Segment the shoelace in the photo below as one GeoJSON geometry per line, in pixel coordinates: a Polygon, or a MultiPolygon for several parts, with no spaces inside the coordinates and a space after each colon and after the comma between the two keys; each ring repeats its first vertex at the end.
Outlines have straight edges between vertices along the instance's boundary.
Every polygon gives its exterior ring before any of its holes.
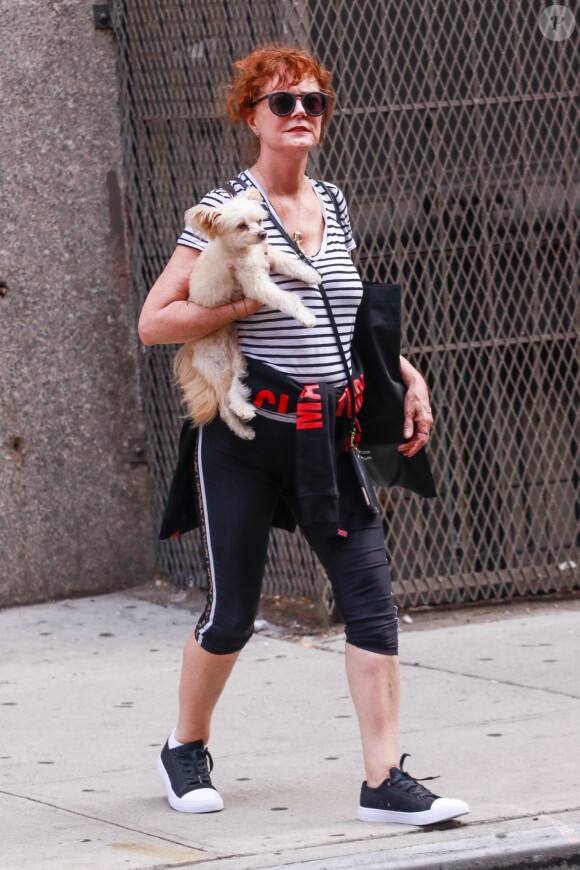
{"type": "Polygon", "coordinates": [[[420,779],[416,779],[404,770],[404,762],[407,757],[411,757],[409,753],[403,753],[399,762],[399,776],[396,777],[396,787],[414,797],[438,797],[420,783],[424,781],[437,779],[440,776],[431,776],[420,779]]]}
{"type": "Polygon", "coordinates": [[[180,756],[180,767],[188,784],[211,784],[210,774],[213,769],[213,759],[208,749],[186,749],[185,751],[179,747],[177,750],[180,756]]]}

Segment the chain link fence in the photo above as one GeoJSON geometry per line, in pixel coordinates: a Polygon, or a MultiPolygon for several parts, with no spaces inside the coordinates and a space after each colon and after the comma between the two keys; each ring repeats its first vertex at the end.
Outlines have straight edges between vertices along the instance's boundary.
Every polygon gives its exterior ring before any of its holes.
{"type": "MultiPolygon", "coordinates": [[[[579,374],[578,369],[580,169],[578,164],[580,83],[578,27],[565,39],[546,38],[539,26],[542,3],[456,0],[206,0],[196,3],[179,0],[114,0],[113,15],[118,54],[132,248],[132,275],[139,306],[174,248],[186,208],[239,171],[249,160],[246,132],[233,129],[222,113],[220,90],[229,80],[232,62],[263,41],[299,42],[333,70],[338,100],[326,139],[312,160],[309,174],[335,181],[345,191],[358,244],[359,265],[365,278],[404,284],[404,353],[427,376],[436,417],[430,447],[440,498],[428,502],[398,489],[381,492],[386,541],[401,606],[432,605],[568,590],[579,587],[579,374]]],[[[157,347],[143,352],[142,372],[158,515],[161,511],[175,459],[180,410],[170,377],[174,348],[157,347]]],[[[323,572],[300,535],[273,532],[264,590],[318,596],[326,593],[323,572]]],[[[160,545],[159,558],[163,571],[179,585],[204,583],[197,533],[160,545]]]]}

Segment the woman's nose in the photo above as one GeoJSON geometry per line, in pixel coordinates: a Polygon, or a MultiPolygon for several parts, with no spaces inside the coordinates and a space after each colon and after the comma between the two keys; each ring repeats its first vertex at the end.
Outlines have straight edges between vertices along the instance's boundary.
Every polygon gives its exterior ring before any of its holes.
{"type": "Polygon", "coordinates": [[[295,95],[295,105],[293,110],[291,114],[292,116],[297,115],[304,115],[308,114],[304,111],[302,104],[301,95],[295,95]]]}

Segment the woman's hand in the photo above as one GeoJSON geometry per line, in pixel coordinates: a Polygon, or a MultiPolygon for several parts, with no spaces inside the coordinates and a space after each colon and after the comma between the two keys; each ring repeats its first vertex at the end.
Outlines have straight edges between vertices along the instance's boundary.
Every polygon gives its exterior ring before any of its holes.
{"type": "Polygon", "coordinates": [[[404,358],[400,356],[402,378],[407,388],[404,403],[404,417],[403,436],[408,439],[405,443],[399,446],[398,450],[408,457],[415,455],[429,441],[429,433],[433,423],[433,418],[430,405],[428,388],[423,376],[404,358]]]}

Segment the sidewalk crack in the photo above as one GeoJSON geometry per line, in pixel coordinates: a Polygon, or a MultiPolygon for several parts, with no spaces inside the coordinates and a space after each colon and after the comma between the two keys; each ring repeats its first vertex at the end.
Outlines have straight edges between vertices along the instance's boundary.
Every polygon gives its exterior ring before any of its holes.
{"type": "Polygon", "coordinates": [[[184,848],[207,853],[209,858],[213,853],[198,845],[193,846],[189,843],[181,842],[180,840],[153,833],[137,828],[94,815],[76,810],[47,801],[13,792],[5,789],[0,789],[0,793],[9,797],[13,797],[68,813],[72,815],[96,821],[117,828],[148,837],[166,842],[172,845],[178,845],[184,848]]]}
{"type": "Polygon", "coordinates": [[[463,672],[453,670],[444,668],[421,664],[420,662],[406,662],[401,660],[399,665],[403,666],[416,668],[455,675],[493,683],[525,689],[553,694],[560,696],[571,698],[575,700],[580,700],[580,696],[558,690],[542,687],[526,685],[517,682],[463,672]]]}

